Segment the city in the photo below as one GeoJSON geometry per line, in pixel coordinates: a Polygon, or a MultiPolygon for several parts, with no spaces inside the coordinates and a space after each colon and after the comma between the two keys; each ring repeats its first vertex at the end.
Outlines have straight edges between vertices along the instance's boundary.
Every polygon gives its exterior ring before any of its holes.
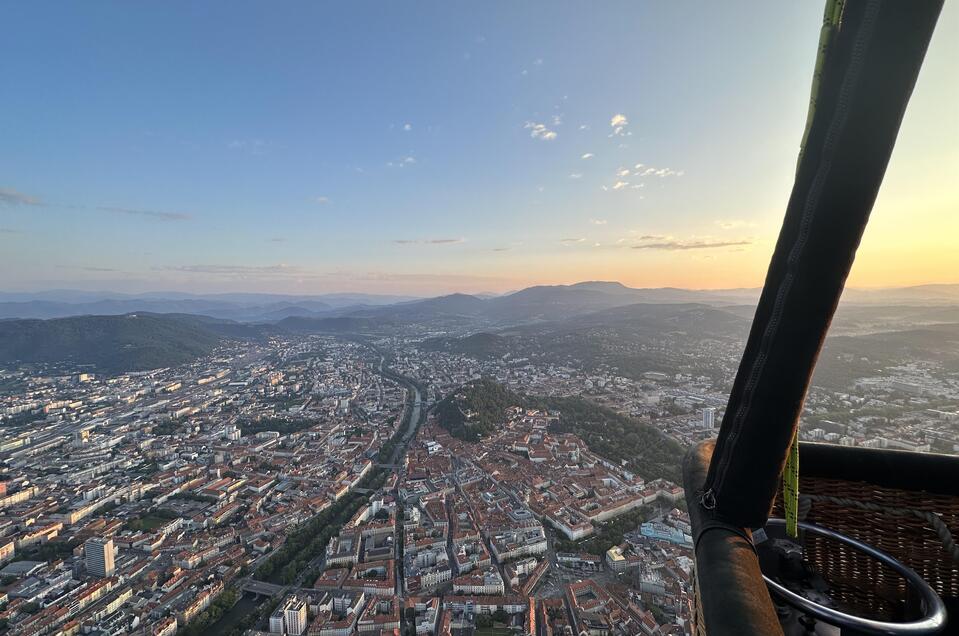
{"type": "MultiPolygon", "coordinates": [[[[724,407],[723,383],[731,382],[730,345],[690,348],[681,366],[628,374],[532,357],[493,357],[444,351],[432,336],[349,337],[330,335],[274,335],[259,341],[228,340],[188,365],[107,375],[66,365],[13,365],[0,374],[3,546],[1,621],[10,634],[86,633],[343,634],[560,634],[585,631],[615,634],[690,634],[692,622],[692,538],[677,467],[684,448],[715,435],[724,407]]],[[[959,453],[959,381],[918,362],[890,368],[887,376],[859,378],[848,392],[814,387],[805,406],[801,438],[825,443],[959,453]]]]}
{"type": "Polygon", "coordinates": [[[959,633],[959,73],[959,3],[936,0],[822,0],[818,2],[491,1],[65,2],[1,2],[0,197],[0,636],[814,636],[959,633]]]}

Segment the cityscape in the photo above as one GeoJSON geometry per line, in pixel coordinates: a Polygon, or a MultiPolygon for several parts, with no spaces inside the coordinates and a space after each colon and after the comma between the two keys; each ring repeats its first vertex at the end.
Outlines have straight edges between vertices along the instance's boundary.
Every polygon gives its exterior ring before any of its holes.
{"type": "MultiPolygon", "coordinates": [[[[544,335],[514,341],[517,354],[499,355],[497,338],[509,337],[457,328],[413,328],[413,322],[378,333],[305,333],[303,317],[277,323],[254,338],[224,338],[186,364],[120,372],[74,361],[9,363],[0,374],[2,577],[0,620],[10,634],[275,634],[336,636],[350,634],[692,634],[693,619],[693,539],[678,467],[686,448],[717,434],[741,342],[704,333],[694,341],[668,330],[616,341],[625,348],[672,351],[657,364],[619,369],[593,351],[561,360],[543,349],[544,335]]],[[[800,439],[833,444],[959,454],[959,380],[955,368],[913,357],[834,389],[827,380],[812,388],[803,415],[800,439]]],[[[675,323],[689,305],[658,305],[675,323]]],[[[448,326],[452,316],[441,311],[428,320],[448,326]]],[[[837,328],[852,333],[859,323],[849,319],[837,328]]],[[[640,316],[654,305],[636,305],[630,310],[640,316]]],[[[125,322],[149,317],[127,313],[125,322]]]]}
{"type": "Polygon", "coordinates": [[[959,80],[959,2],[886,0],[803,2],[494,1],[76,2],[0,2],[0,301],[0,636],[783,636],[959,632],[959,80]]]}

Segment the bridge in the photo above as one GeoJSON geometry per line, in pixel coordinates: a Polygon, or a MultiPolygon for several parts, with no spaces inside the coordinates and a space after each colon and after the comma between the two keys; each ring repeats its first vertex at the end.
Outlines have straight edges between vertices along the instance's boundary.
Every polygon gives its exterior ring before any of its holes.
{"type": "Polygon", "coordinates": [[[281,585],[260,581],[253,579],[246,579],[240,586],[241,591],[266,596],[274,596],[283,592],[286,588],[281,585]]]}

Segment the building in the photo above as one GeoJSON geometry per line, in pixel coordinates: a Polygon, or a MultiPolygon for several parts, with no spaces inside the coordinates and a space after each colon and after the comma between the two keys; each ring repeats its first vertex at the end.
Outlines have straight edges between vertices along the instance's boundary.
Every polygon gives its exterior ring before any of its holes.
{"type": "Polygon", "coordinates": [[[284,620],[286,633],[297,636],[301,634],[306,630],[307,624],[307,606],[306,602],[296,597],[292,597],[284,606],[284,620]]]}
{"type": "Polygon", "coordinates": [[[106,539],[96,537],[86,540],[84,547],[85,553],[85,562],[87,571],[92,575],[102,578],[109,577],[113,575],[115,569],[114,564],[114,547],[112,539],[106,539]]]}
{"type": "Polygon", "coordinates": [[[304,633],[307,628],[308,607],[307,602],[294,594],[289,597],[271,614],[269,622],[270,633],[279,634],[286,634],[298,636],[304,633]]]}
{"type": "Polygon", "coordinates": [[[716,409],[713,407],[707,407],[702,409],[703,423],[703,430],[711,430],[715,428],[715,419],[716,409]]]}

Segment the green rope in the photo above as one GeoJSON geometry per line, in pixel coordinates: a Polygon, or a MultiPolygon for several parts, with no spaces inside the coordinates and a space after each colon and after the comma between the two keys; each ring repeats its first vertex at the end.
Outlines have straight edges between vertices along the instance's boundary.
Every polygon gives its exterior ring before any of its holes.
{"type": "Polygon", "coordinates": [[[799,453],[798,430],[794,434],[782,476],[783,484],[783,502],[785,513],[787,536],[798,538],[799,494],[799,453]]]}
{"type": "Polygon", "coordinates": [[[819,91],[821,85],[827,54],[833,39],[839,29],[843,7],[845,0],[827,0],[826,2],[812,81],[811,92],[806,123],[800,147],[799,160],[800,164],[805,150],[816,109],[819,91]]]}
{"type": "MultiPolygon", "coordinates": [[[[831,44],[839,28],[844,4],[844,0],[827,0],[826,2],[812,81],[811,92],[805,129],[802,138],[797,166],[797,173],[802,161],[815,114],[827,56],[831,44]]],[[[783,500],[785,512],[787,535],[793,538],[798,538],[799,478],[799,443],[797,430],[794,434],[787,457],[782,477],[783,481],[783,500]]]]}

